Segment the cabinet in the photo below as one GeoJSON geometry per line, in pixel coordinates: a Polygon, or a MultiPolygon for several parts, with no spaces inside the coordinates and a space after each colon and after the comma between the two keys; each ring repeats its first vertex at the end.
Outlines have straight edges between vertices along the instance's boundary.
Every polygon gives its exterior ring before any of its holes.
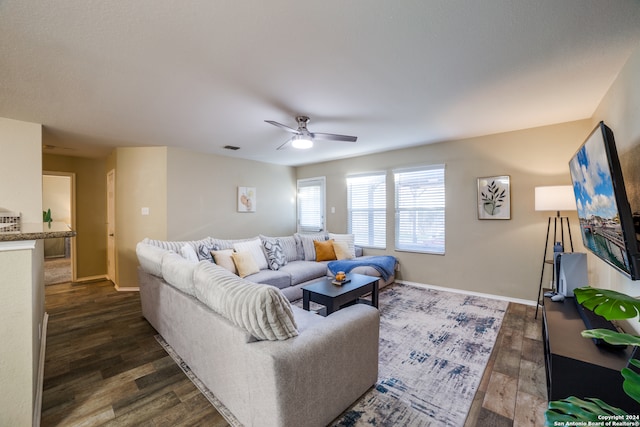
{"type": "Polygon", "coordinates": [[[596,397],[613,406],[621,408],[630,413],[636,414],[640,413],[640,406],[624,393],[622,386],[623,378],[620,372],[627,364],[632,354],[632,349],[629,345],[624,351],[598,346],[590,339],[581,337],[581,333],[586,327],[576,308],[573,298],[567,298],[562,302],[554,302],[545,296],[543,308],[543,337],[548,398],[551,401],[573,396],[581,398],[596,397]]]}

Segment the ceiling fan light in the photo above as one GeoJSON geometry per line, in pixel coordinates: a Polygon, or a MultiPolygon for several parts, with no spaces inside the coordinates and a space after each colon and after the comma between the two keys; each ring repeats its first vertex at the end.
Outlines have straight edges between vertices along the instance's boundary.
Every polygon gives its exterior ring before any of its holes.
{"type": "Polygon", "coordinates": [[[297,135],[293,137],[292,142],[292,147],[298,149],[308,149],[312,147],[313,145],[313,141],[308,137],[304,135],[297,135]]]}

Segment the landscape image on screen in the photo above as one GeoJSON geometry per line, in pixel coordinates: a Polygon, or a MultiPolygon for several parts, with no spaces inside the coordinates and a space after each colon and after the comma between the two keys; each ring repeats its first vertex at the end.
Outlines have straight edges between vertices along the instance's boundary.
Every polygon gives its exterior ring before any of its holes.
{"type": "Polygon", "coordinates": [[[597,130],[589,138],[570,161],[570,169],[576,201],[580,227],[584,245],[595,254],[610,264],[630,275],[630,267],[622,231],[619,213],[614,193],[614,189],[604,141],[601,131],[597,130]]]}

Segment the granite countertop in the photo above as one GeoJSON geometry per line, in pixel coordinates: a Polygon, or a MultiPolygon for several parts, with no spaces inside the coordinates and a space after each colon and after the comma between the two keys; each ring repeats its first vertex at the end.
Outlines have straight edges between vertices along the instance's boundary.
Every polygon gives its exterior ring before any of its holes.
{"type": "Polygon", "coordinates": [[[76,232],[71,229],[67,224],[60,222],[53,222],[49,225],[48,223],[25,223],[21,224],[21,231],[16,231],[2,232],[0,228],[0,242],[4,242],[30,240],[35,240],[51,238],[72,237],[76,235],[76,232]]]}

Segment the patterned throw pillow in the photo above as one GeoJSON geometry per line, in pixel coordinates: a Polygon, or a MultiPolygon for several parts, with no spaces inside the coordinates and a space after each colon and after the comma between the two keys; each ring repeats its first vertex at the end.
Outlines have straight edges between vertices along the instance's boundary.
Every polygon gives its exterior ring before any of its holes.
{"type": "Polygon", "coordinates": [[[206,260],[210,262],[214,262],[212,255],[211,256],[211,251],[220,249],[213,242],[209,241],[204,242],[198,246],[197,255],[199,260],[206,260]]]}
{"type": "Polygon", "coordinates": [[[276,238],[277,239],[262,239],[266,255],[268,265],[271,270],[277,270],[281,267],[287,264],[287,259],[284,253],[280,240],[276,238]]]}

